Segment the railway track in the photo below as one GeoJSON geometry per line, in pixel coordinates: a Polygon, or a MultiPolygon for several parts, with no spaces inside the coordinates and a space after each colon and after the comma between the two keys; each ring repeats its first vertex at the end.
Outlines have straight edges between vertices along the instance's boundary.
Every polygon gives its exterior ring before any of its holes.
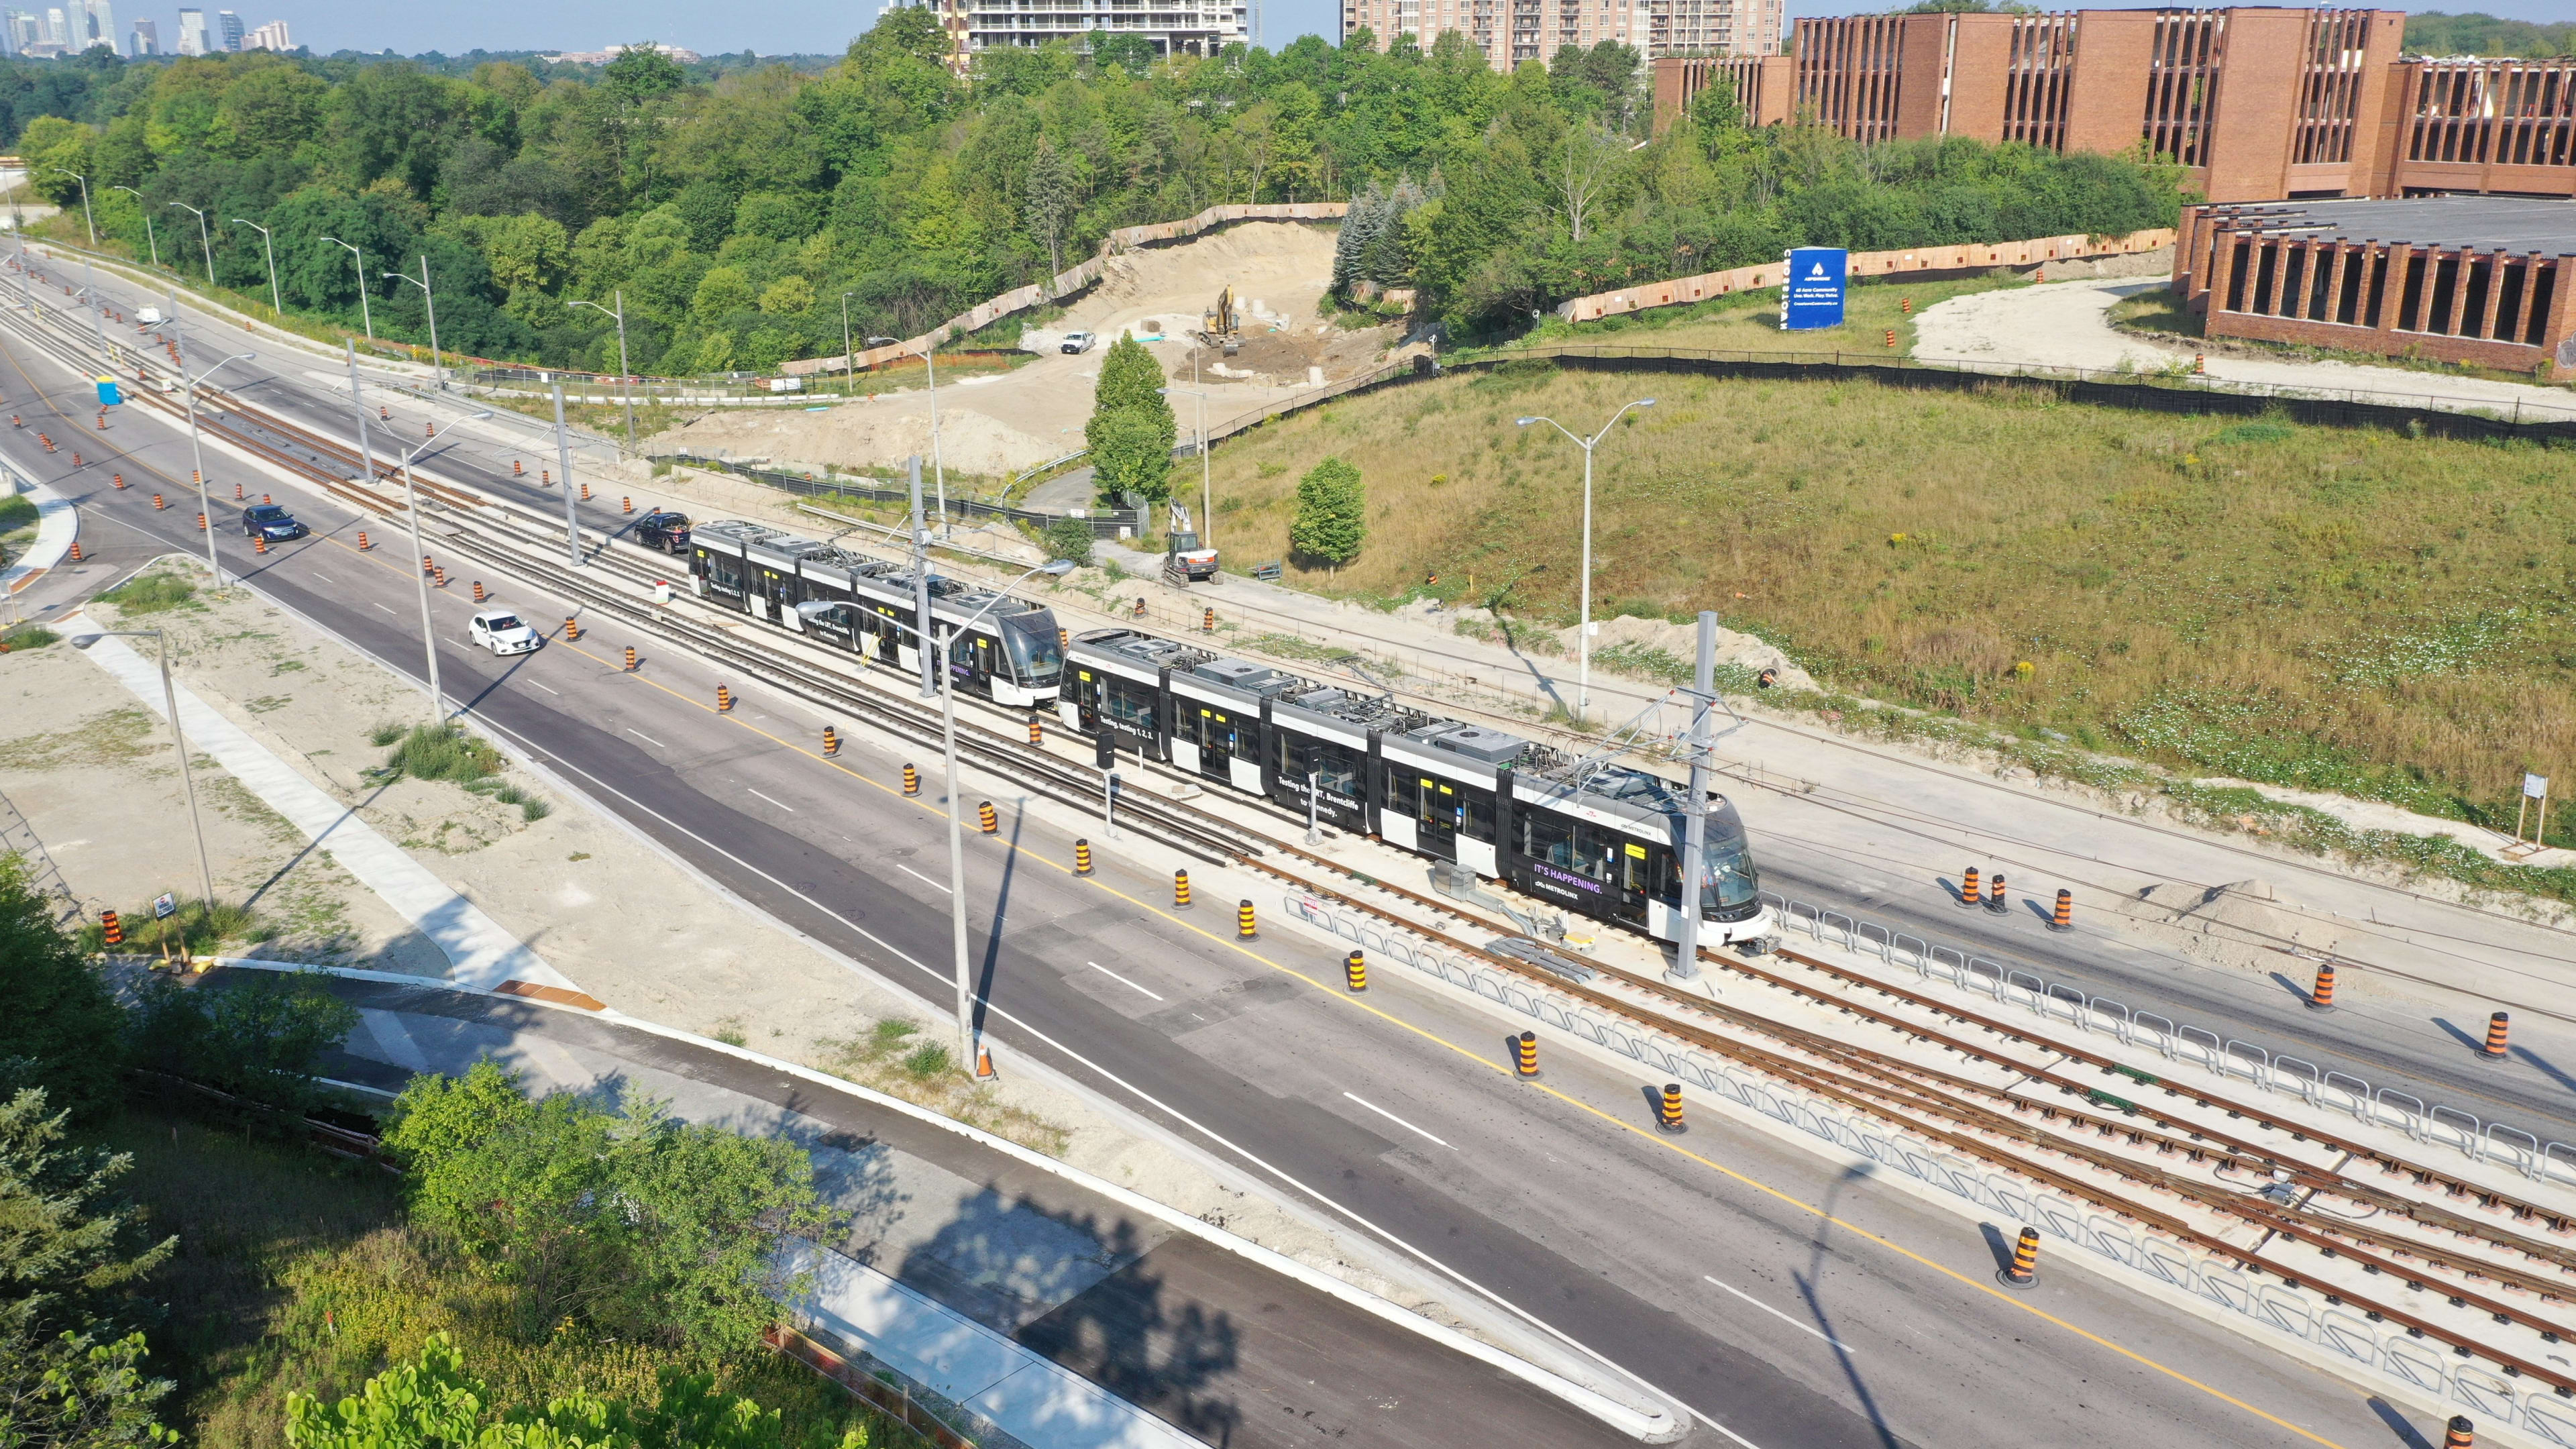
{"type": "MultiPolygon", "coordinates": [[[[1127,794],[1121,805],[1128,822],[1200,858],[1240,865],[1499,971],[2076,1200],[2327,1302],[2576,1399],[2576,1375],[2546,1349],[2561,1343],[2576,1282],[2571,1208],[2196,1084],[2142,1070],[2088,1047],[1797,951],[1774,953],[1797,972],[1703,951],[1703,961],[1808,1009],[1850,1018],[1850,1030],[1832,1032],[1694,994],[1600,961],[1586,962],[1613,985],[1579,984],[1525,961],[1494,954],[1420,918],[1468,920],[1459,909],[1178,802],[1127,794]],[[1920,1060],[1926,1049],[1957,1061],[1953,1068],[1920,1060]]],[[[442,545],[793,694],[917,743],[936,744],[939,716],[783,651],[762,649],[526,550],[559,541],[470,491],[414,475],[422,496],[446,512],[442,545]]],[[[199,425],[376,517],[401,513],[403,505],[345,477],[360,466],[355,451],[211,389],[199,425]]],[[[978,723],[959,722],[961,756],[1083,809],[1098,799],[1098,775],[978,723]]],[[[591,558],[630,584],[652,583],[656,573],[603,538],[591,558]]],[[[136,396],[176,416],[182,407],[144,388],[136,396]]],[[[78,367],[78,348],[44,339],[78,367]]]]}

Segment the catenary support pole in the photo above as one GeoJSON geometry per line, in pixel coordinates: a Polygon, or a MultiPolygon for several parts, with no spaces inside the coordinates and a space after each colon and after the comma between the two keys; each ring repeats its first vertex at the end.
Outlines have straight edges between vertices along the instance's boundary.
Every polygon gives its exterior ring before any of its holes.
{"type": "Polygon", "coordinates": [[[567,547],[571,566],[578,568],[583,562],[578,529],[577,506],[577,490],[573,475],[561,377],[558,373],[552,380],[552,394],[555,433],[567,531],[567,547]]]}
{"type": "Polygon", "coordinates": [[[935,692],[932,651],[929,563],[923,508],[921,460],[918,454],[908,459],[909,513],[912,541],[911,555],[915,603],[915,637],[920,654],[920,689],[922,699],[932,698],[935,692]]]}
{"type": "Polygon", "coordinates": [[[1675,955],[1671,975],[1678,982],[1698,979],[1697,957],[1703,898],[1706,890],[1706,811],[1710,717],[1715,701],[1713,682],[1717,613],[1701,610],[1698,617],[1685,834],[1675,955]]]}
{"type": "Polygon", "coordinates": [[[356,364],[353,341],[343,338],[352,400],[353,414],[356,425],[355,442],[361,464],[360,483],[372,485],[373,472],[367,421],[362,399],[360,375],[356,364]]]}

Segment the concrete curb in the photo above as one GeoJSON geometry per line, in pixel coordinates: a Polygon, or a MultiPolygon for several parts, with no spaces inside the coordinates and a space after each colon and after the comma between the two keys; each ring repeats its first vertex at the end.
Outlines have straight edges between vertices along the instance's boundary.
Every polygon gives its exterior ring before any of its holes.
{"type": "MultiPolygon", "coordinates": [[[[620,1025],[737,1059],[956,1134],[1119,1204],[1454,1351],[1500,1370],[1644,1443],[1668,1443],[1686,1433],[1689,1422],[1671,1414],[1641,1412],[1562,1376],[1413,1313],[1385,1299],[1038,1152],[902,1100],[809,1068],[636,1017],[590,1011],[533,998],[509,996],[510,1000],[537,1007],[611,1019],[620,1025]]],[[[231,957],[225,964],[248,969],[294,972],[304,971],[488,997],[501,997],[502,992],[448,980],[345,968],[231,957]]]]}
{"type": "Polygon", "coordinates": [[[61,563],[77,535],[78,515],[74,505],[48,485],[20,475],[14,466],[0,461],[0,476],[5,478],[13,495],[22,490],[33,497],[39,514],[36,539],[19,562],[0,570],[0,591],[15,594],[61,563]]]}

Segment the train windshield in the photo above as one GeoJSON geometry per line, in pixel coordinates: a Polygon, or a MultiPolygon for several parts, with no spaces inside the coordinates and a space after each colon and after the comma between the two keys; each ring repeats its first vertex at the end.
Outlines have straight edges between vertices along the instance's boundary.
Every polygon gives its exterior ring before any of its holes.
{"type": "Polygon", "coordinates": [[[1733,839],[1708,841],[1704,847],[1704,860],[1707,873],[1702,902],[1703,907],[1724,910],[1740,907],[1754,901],[1758,891],[1758,875],[1745,840],[1739,836],[1733,839]]]}
{"type": "Polygon", "coordinates": [[[1042,610],[1027,614],[1001,616],[998,633],[1006,648],[1015,680],[1026,687],[1046,687],[1058,684],[1064,663],[1058,633],[1051,611],[1042,610]]]}

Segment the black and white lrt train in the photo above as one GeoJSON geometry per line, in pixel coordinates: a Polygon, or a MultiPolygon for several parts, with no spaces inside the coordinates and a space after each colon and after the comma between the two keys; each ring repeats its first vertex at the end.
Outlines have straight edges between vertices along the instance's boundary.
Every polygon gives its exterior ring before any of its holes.
{"type": "MultiPolygon", "coordinates": [[[[698,597],[802,633],[906,672],[919,671],[915,581],[909,569],[751,522],[723,521],[696,526],[689,541],[692,586],[698,597]]],[[[928,582],[934,635],[958,629],[948,660],[957,689],[1014,708],[1045,708],[1056,700],[1063,666],[1062,635],[1050,609],[933,573],[928,582]]]]}
{"type": "MultiPolygon", "coordinates": [[[[1458,865],[1585,916],[1673,940],[1680,896],[1687,788],[1640,770],[1581,760],[1502,731],[1440,718],[1392,700],[1122,627],[1086,632],[1065,646],[1051,610],[934,574],[928,581],[934,629],[964,625],[948,660],[958,688],[1011,708],[1054,709],[1063,725],[1234,790],[1315,815],[1341,828],[1458,865]]],[[[919,670],[914,580],[908,569],[754,523],[728,521],[696,526],[689,543],[696,595],[910,673],[919,670]]],[[[1726,945],[1776,935],[1737,809],[1721,796],[1709,800],[1701,907],[1703,942],[1726,945]]]]}
{"type": "MultiPolygon", "coordinates": [[[[1502,731],[1435,717],[1392,700],[1125,628],[1089,631],[1071,641],[1057,712],[1063,724],[1091,736],[1112,730],[1119,746],[1249,795],[1313,813],[1340,828],[1373,835],[1418,855],[1447,860],[1580,914],[1673,940],[1680,897],[1688,788],[1643,771],[1572,757],[1502,731]]],[[[1757,874],[1739,812],[1724,796],[1713,796],[1706,812],[1700,937],[1713,946],[1776,935],[1776,923],[1759,899],[1757,874]]]]}

